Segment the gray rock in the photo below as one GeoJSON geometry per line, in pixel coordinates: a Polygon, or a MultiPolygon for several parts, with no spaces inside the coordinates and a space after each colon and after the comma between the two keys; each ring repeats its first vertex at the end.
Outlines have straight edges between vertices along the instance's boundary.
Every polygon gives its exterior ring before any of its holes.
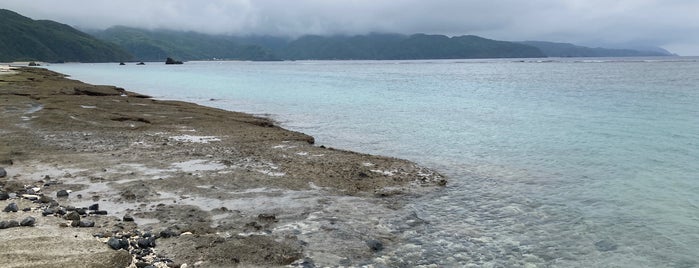
{"type": "Polygon", "coordinates": [[[11,228],[18,227],[20,226],[19,222],[18,222],[15,220],[9,220],[7,223],[7,228],[11,228]]]}
{"type": "Polygon", "coordinates": [[[44,195],[43,195],[38,199],[40,203],[52,203],[50,202],[54,201],[51,197],[44,195]]]}
{"type": "Polygon", "coordinates": [[[126,214],[128,215],[124,215],[123,217],[123,221],[126,222],[134,222],[134,220],[133,216],[126,214]]]}
{"type": "Polygon", "coordinates": [[[367,240],[366,243],[367,245],[372,251],[377,252],[383,250],[384,246],[383,245],[380,241],[371,239],[373,240],[367,240]]]}
{"type": "Polygon", "coordinates": [[[6,200],[10,198],[9,194],[7,192],[1,191],[0,192],[0,200],[6,200]]]}
{"type": "Polygon", "coordinates": [[[93,221],[86,220],[84,220],[79,221],[78,227],[82,227],[86,228],[93,227],[95,226],[95,222],[93,221]]]}
{"type": "Polygon", "coordinates": [[[88,209],[92,211],[96,211],[99,210],[99,204],[92,204],[94,205],[90,205],[88,209]]]}
{"type": "Polygon", "coordinates": [[[140,238],[137,240],[137,244],[139,248],[147,248],[154,247],[156,246],[155,241],[155,237],[151,237],[153,236],[149,237],[140,238]]]}
{"type": "Polygon", "coordinates": [[[20,222],[21,227],[22,226],[29,227],[33,227],[35,225],[36,221],[36,219],[32,217],[28,217],[24,219],[20,222]]]}
{"type": "Polygon", "coordinates": [[[51,215],[56,213],[56,210],[52,208],[47,208],[42,211],[42,216],[46,216],[51,215]]]}
{"type": "Polygon", "coordinates": [[[64,219],[74,221],[79,221],[80,219],[80,215],[76,211],[72,211],[64,216],[64,219]]]}
{"type": "Polygon", "coordinates": [[[15,203],[10,203],[5,207],[3,211],[6,212],[18,212],[19,209],[17,204],[15,203]]]}
{"type": "Polygon", "coordinates": [[[165,238],[176,237],[180,235],[181,234],[179,231],[169,228],[164,230],[159,233],[160,238],[165,238]]]}
{"type": "Polygon", "coordinates": [[[0,178],[3,178],[7,176],[7,173],[5,169],[1,167],[0,168],[0,178]]]}
{"type": "Polygon", "coordinates": [[[276,217],[274,214],[270,214],[264,213],[258,215],[258,220],[265,222],[277,222],[276,217]]]}
{"type": "Polygon", "coordinates": [[[60,190],[56,193],[57,197],[68,197],[69,195],[68,191],[66,190],[60,190]]]}
{"type": "Polygon", "coordinates": [[[129,243],[127,239],[120,239],[113,237],[111,237],[107,242],[107,243],[110,247],[111,248],[115,250],[123,249],[128,250],[129,244],[129,243]]]}
{"type": "Polygon", "coordinates": [[[103,210],[98,210],[96,211],[92,211],[88,213],[91,215],[107,215],[108,213],[107,211],[103,210]]]}
{"type": "Polygon", "coordinates": [[[8,222],[6,221],[0,221],[0,229],[6,229],[8,224],[8,222]]]}

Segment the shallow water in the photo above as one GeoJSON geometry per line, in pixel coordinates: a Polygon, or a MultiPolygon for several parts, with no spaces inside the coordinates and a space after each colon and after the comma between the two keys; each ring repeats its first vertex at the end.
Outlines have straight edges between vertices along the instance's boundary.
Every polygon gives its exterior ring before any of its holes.
{"type": "Polygon", "coordinates": [[[89,83],[112,84],[159,98],[192,101],[215,107],[270,116],[288,128],[314,135],[318,144],[410,159],[438,169],[452,178],[446,190],[416,201],[397,216],[382,218],[382,225],[411,241],[396,248],[387,249],[374,262],[391,266],[437,265],[601,267],[699,267],[699,156],[699,63],[696,58],[661,58],[657,59],[575,59],[536,61],[485,60],[411,61],[190,62],[175,67],[151,62],[145,66],[108,64],[61,64],[48,67],[89,83]],[[430,223],[405,226],[403,215],[410,215],[430,223]]]}

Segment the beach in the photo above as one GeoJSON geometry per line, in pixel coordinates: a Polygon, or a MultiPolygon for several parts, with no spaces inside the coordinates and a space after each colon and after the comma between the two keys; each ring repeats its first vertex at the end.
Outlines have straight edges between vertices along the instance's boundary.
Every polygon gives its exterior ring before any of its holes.
{"type": "MultiPolygon", "coordinates": [[[[17,203],[19,212],[0,212],[0,221],[35,219],[33,226],[0,229],[0,261],[9,267],[62,267],[79,264],[89,267],[146,267],[228,267],[233,265],[256,266],[360,265],[370,263],[375,253],[402,242],[396,234],[378,227],[375,221],[346,221],[344,215],[366,214],[381,218],[378,208],[399,209],[413,197],[425,192],[439,191],[446,183],[446,178],[435,171],[404,160],[339,150],[315,144],[313,137],[281,128],[269,119],[182,102],[158,100],[117,87],[92,85],[68,79],[64,75],[39,68],[22,68],[0,76],[0,166],[7,172],[0,184],[9,198],[0,202],[0,208],[17,203]]],[[[405,215],[405,221],[420,222],[416,216],[405,215]]]]}

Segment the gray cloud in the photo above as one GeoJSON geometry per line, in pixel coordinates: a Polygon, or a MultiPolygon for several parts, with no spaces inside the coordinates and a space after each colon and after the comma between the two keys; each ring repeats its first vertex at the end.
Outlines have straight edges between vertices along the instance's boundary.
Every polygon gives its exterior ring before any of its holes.
{"type": "Polygon", "coordinates": [[[359,34],[371,32],[430,33],[453,35],[474,34],[490,38],[506,40],[539,40],[573,42],[587,44],[623,44],[634,43],[660,46],[681,54],[699,55],[699,16],[694,15],[699,9],[699,1],[693,0],[527,0],[493,0],[489,1],[471,0],[382,0],[209,0],[205,1],[187,0],[91,0],[31,0],[4,0],[0,7],[10,9],[35,19],[49,19],[84,28],[105,28],[115,25],[197,31],[220,34],[264,34],[294,36],[305,34],[359,34]]]}

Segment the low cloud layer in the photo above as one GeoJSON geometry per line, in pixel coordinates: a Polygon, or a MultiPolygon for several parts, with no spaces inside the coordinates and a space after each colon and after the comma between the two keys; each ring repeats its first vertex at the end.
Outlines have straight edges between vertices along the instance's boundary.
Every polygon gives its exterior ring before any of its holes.
{"type": "Polygon", "coordinates": [[[621,0],[613,1],[591,0],[495,0],[491,1],[469,0],[456,1],[450,0],[392,0],[388,1],[364,0],[209,0],[205,1],[183,0],[119,0],[60,0],[3,0],[0,7],[12,10],[35,19],[49,19],[80,27],[101,29],[116,25],[150,28],[164,28],[222,34],[262,34],[292,36],[307,34],[361,34],[371,32],[416,33],[429,33],[453,35],[473,34],[501,40],[537,40],[571,42],[590,45],[634,44],[660,46],[682,55],[699,55],[699,15],[699,0],[621,0]]]}

